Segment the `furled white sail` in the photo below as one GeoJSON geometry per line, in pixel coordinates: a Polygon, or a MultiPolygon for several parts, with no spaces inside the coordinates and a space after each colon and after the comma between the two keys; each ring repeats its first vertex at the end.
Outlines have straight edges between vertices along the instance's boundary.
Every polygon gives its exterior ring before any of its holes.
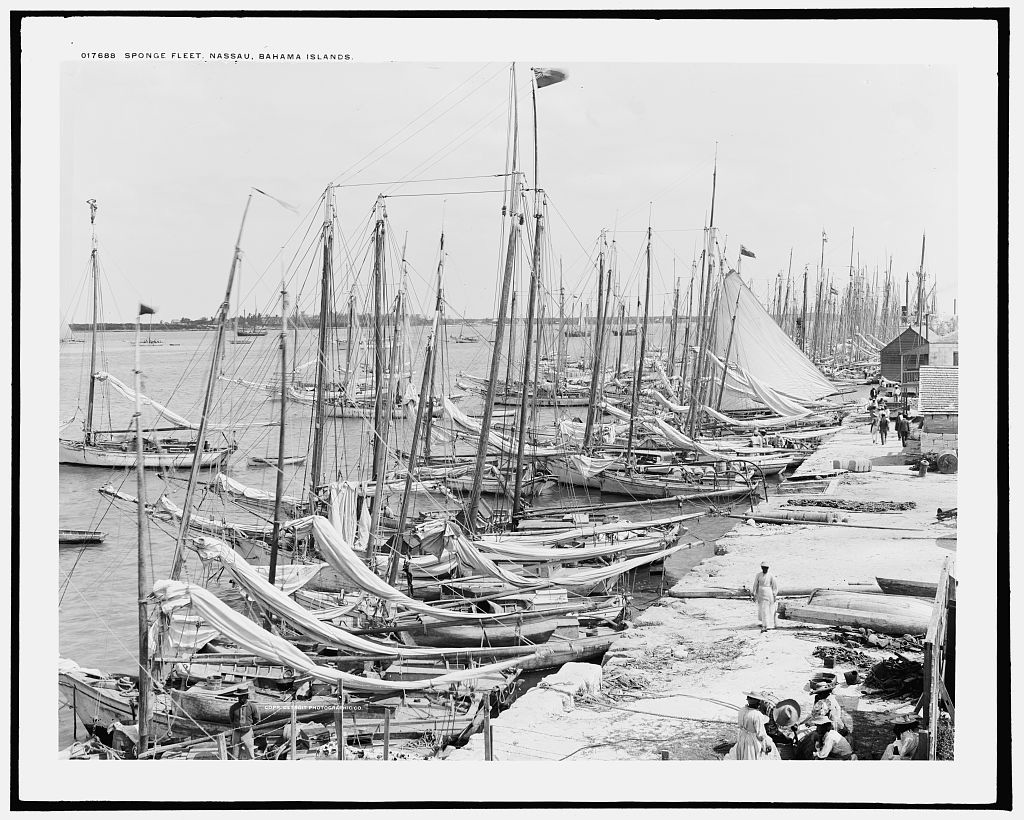
{"type": "Polygon", "coordinates": [[[309,675],[318,680],[344,685],[349,691],[386,692],[446,688],[449,684],[473,679],[524,664],[523,658],[513,658],[507,661],[444,674],[433,678],[413,681],[388,681],[354,675],[317,664],[287,640],[268,631],[244,616],[232,610],[203,587],[185,582],[164,580],[154,583],[153,594],[164,612],[169,613],[181,608],[190,607],[212,628],[236,643],[244,651],[309,675]]]}

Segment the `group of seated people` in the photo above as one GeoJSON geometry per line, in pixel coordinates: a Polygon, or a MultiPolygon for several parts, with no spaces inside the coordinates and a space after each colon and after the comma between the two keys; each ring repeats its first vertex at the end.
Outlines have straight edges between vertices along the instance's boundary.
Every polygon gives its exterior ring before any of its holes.
{"type": "MultiPolygon", "coordinates": [[[[781,760],[777,741],[792,744],[794,760],[858,760],[851,745],[852,719],[839,703],[833,692],[837,684],[821,681],[811,686],[814,701],[807,715],[800,719],[800,707],[795,700],[777,700],[769,693],[762,691],[745,692],[746,704],[739,709],[737,719],[737,740],[725,759],[742,760],[781,760]]],[[[917,714],[894,716],[894,739],[882,753],[881,760],[914,760],[918,745],[917,714]]]]}

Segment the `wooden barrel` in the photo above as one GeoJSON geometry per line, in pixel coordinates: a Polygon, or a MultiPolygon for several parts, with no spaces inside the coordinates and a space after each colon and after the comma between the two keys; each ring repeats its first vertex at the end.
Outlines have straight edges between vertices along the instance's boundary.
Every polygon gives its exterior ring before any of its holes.
{"type": "Polygon", "coordinates": [[[939,472],[943,474],[952,474],[957,472],[958,466],[958,459],[956,451],[944,451],[938,456],[937,465],[939,472]]]}

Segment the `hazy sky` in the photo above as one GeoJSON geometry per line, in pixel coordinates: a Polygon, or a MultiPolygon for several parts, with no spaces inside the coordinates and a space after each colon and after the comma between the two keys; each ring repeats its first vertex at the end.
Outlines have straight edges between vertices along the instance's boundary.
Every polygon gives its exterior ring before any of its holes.
{"type": "MultiPolygon", "coordinates": [[[[633,291],[649,210],[654,224],[654,311],[665,305],[675,259],[678,275],[687,276],[710,204],[713,156],[719,150],[715,221],[733,264],[740,242],[758,255],[742,267],[761,295],[793,256],[793,277],[818,265],[822,228],[827,232],[825,267],[844,272],[849,263],[851,229],[862,266],[882,269],[892,255],[894,276],[917,271],[923,230],[928,234],[926,269],[938,279],[939,312],[951,311],[956,291],[956,74],[946,66],[919,66],[561,63],[569,79],[539,91],[540,183],[550,198],[549,238],[571,292],[582,292],[593,275],[591,252],[600,229],[615,230],[622,276],[633,291]]],[[[255,185],[309,212],[328,182],[368,183],[494,174],[504,171],[509,91],[509,64],[453,63],[323,64],[65,62],[62,91],[62,311],[87,319],[86,301],[77,296],[88,263],[88,198],[98,199],[101,252],[114,303],[105,305],[108,320],[130,319],[138,299],[158,305],[160,318],[211,315],[220,301],[246,194],[255,185]]],[[[427,304],[442,217],[446,231],[448,299],[456,313],[492,314],[498,273],[501,193],[389,198],[388,211],[397,246],[406,241],[417,308],[427,304]]],[[[256,199],[246,228],[243,290],[247,308],[271,306],[281,273],[276,253],[306,222],[266,199],[256,199]]],[[[338,190],[338,207],[347,240],[357,247],[369,238],[359,232],[378,192],[419,193],[499,189],[498,178],[392,186],[374,184],[338,190]]],[[[521,149],[528,176],[532,178],[532,120],[526,64],[519,66],[521,149]]]]}

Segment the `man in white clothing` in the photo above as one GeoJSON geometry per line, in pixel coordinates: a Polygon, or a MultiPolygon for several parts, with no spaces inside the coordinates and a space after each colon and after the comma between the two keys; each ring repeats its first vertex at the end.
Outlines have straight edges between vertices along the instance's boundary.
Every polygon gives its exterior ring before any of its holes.
{"type": "Polygon", "coordinates": [[[752,587],[752,596],[758,606],[758,616],[762,632],[776,628],[775,618],[776,600],[778,593],[778,583],[776,577],[769,570],[769,564],[765,561],[761,562],[761,572],[756,575],[752,587]]]}

